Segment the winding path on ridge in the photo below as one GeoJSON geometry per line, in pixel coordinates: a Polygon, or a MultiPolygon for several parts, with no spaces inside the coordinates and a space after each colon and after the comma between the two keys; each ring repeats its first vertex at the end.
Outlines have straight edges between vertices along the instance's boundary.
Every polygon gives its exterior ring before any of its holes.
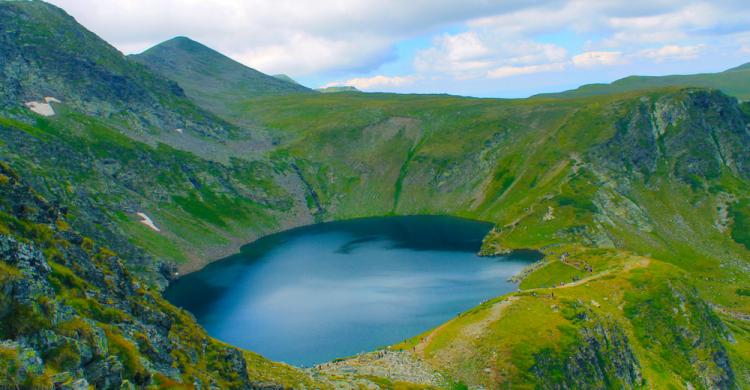
{"type": "MultiPolygon", "coordinates": [[[[501,318],[505,310],[518,300],[518,296],[514,295],[510,295],[505,298],[493,304],[489,310],[489,314],[480,320],[465,327],[461,331],[461,337],[457,337],[456,340],[471,340],[481,335],[488,326],[501,318]]],[[[650,259],[643,257],[639,257],[625,263],[621,269],[609,269],[587,277],[552,288],[555,289],[572,288],[601,278],[611,274],[616,271],[623,272],[627,272],[636,268],[646,268],[650,263],[650,259]]],[[[427,347],[434,339],[438,335],[456,319],[454,319],[443,324],[434,329],[417,344],[414,346],[414,353],[422,359],[427,359],[425,351],[427,347]]],[[[550,290],[550,288],[532,288],[519,291],[522,292],[530,292],[542,290],[550,290]]],[[[454,343],[454,348],[462,348],[459,345],[454,343]]],[[[459,343],[462,344],[466,341],[459,343]]]]}

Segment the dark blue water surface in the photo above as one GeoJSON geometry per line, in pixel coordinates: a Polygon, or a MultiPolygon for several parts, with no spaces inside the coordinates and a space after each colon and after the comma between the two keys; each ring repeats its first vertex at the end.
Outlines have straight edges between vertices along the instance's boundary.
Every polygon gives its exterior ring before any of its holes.
{"type": "Polygon", "coordinates": [[[310,365],[392,344],[430,329],[489,298],[512,291],[517,287],[506,280],[536,258],[533,254],[486,258],[476,256],[483,237],[491,228],[490,224],[448,217],[415,216],[372,218],[322,224],[296,229],[266,237],[244,247],[240,254],[212,264],[200,271],[187,275],[171,285],[164,294],[171,302],[190,311],[212,336],[231,344],[260,353],[272,359],[298,365],[310,365]]]}

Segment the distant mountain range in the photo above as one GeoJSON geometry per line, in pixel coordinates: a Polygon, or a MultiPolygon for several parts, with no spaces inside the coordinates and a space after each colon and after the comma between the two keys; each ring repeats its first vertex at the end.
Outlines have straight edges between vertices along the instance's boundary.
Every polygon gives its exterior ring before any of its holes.
{"type": "Polygon", "coordinates": [[[356,87],[350,86],[334,86],[332,87],[320,88],[316,90],[322,93],[328,93],[349,92],[360,92],[356,87]]]}

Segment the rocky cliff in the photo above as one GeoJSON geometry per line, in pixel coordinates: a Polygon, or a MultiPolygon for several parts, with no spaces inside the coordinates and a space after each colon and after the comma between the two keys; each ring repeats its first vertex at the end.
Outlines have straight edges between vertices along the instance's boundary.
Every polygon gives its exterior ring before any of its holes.
{"type": "MultiPolygon", "coordinates": [[[[278,381],[288,370],[290,377],[306,380],[304,375],[282,365],[276,366],[255,355],[245,355],[239,350],[210,339],[189,314],[166,303],[157,292],[131,275],[117,254],[71,229],[66,211],[42,199],[3,163],[0,167],[0,276],[2,283],[0,295],[0,357],[0,384],[13,388],[102,388],[140,388],[151,385],[171,388],[178,384],[200,388],[272,388],[274,382],[254,380],[248,373],[249,365],[265,364],[278,373],[278,381]]],[[[277,386],[290,385],[279,381],[277,386]]]]}

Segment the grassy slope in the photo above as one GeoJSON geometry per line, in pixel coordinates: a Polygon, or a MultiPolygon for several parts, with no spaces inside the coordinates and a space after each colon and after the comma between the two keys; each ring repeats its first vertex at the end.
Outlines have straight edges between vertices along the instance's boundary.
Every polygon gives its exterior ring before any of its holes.
{"type": "MultiPolygon", "coordinates": [[[[614,137],[618,118],[626,118],[646,99],[656,103],[661,97],[682,94],[672,90],[649,94],[640,93],[562,101],[516,100],[512,101],[385,95],[335,95],[308,97],[284,97],[250,101],[247,112],[293,141],[276,154],[305,161],[306,173],[322,200],[328,218],[346,218],[369,215],[431,213],[459,215],[497,222],[499,228],[485,240],[485,252],[506,248],[543,248],[550,263],[531,274],[521,288],[549,287],[605,271],[596,289],[579,287],[567,289],[561,297],[578,302],[587,310],[602,311],[592,301],[602,302],[604,294],[622,294],[622,290],[634,290],[632,298],[611,298],[622,308],[637,300],[654,312],[672,310],[677,298],[664,301],[656,299],[665,292],[658,287],[679,284],[696,297],[696,307],[686,315],[714,325],[714,314],[706,314],[704,299],[718,307],[727,323],[739,327],[733,337],[744,339],[732,344],[720,326],[696,324],[692,331],[714,333],[709,343],[721,344],[732,358],[735,380],[746,384],[748,355],[745,325],[730,314],[750,311],[750,301],[737,291],[750,283],[747,270],[748,250],[731,236],[744,236],[740,229],[717,230],[718,208],[727,193],[743,199],[749,195],[747,183],[730,173],[692,183],[675,177],[666,165],[676,164],[667,158],[648,180],[634,173],[624,179],[592,162],[590,150],[614,137]],[[579,254],[574,267],[559,261],[561,243],[579,254]],[[638,293],[632,282],[638,272],[647,273],[650,287],[638,293]],[[611,247],[617,250],[603,257],[589,247],[611,247]],[[647,258],[630,267],[632,256],[620,251],[631,251],[647,258]],[[595,267],[592,272],[580,270],[586,264],[595,267]],[[552,209],[553,219],[544,219],[552,209]]],[[[425,355],[435,366],[468,383],[496,386],[500,383],[534,383],[540,379],[527,375],[536,353],[545,348],[566,345],[538,343],[538,336],[548,329],[554,333],[564,319],[546,304],[540,306],[527,297],[513,303],[523,308],[513,319],[502,317],[491,322],[504,331],[482,335],[481,341],[457,355],[450,353],[440,359],[425,355]],[[498,383],[495,371],[484,366],[457,368],[456,362],[485,358],[491,352],[508,376],[498,383]],[[520,339],[509,330],[532,322],[542,327],[520,339]],[[521,360],[499,352],[509,348],[529,349],[521,360]],[[547,323],[547,315],[558,319],[547,323]]],[[[668,341],[653,344],[642,335],[647,324],[622,310],[605,313],[623,328],[641,364],[646,384],[681,386],[687,380],[699,387],[717,385],[717,370],[694,367],[683,363],[707,358],[671,350],[668,341]]],[[[458,319],[453,324],[459,329],[437,332],[452,343],[466,343],[460,333],[475,322],[458,319]]],[[[743,203],[735,205],[736,227],[744,224],[743,203]]],[[[678,325],[667,323],[676,338],[684,337],[678,325]]]]}
{"type": "Polygon", "coordinates": [[[594,84],[584,85],[576,89],[562,92],[536,95],[536,97],[572,98],[628,92],[653,88],[682,86],[683,87],[700,87],[718,89],[729,95],[734,96],[742,100],[750,100],[750,67],[744,65],[717,73],[686,75],[652,76],[631,76],[615,81],[610,84],[594,84]]]}
{"type": "MultiPolygon", "coordinates": [[[[236,160],[226,165],[203,160],[191,154],[173,149],[163,144],[153,147],[131,140],[103,121],[59,108],[61,114],[50,119],[38,117],[32,126],[10,119],[0,118],[0,137],[5,159],[10,161],[19,171],[28,176],[45,195],[63,201],[83,217],[92,210],[102,212],[108,220],[106,228],[121,233],[156,257],[175,261],[184,268],[194,268],[202,264],[196,262],[225,253],[228,247],[235,247],[258,235],[282,228],[296,213],[292,198],[276,183],[273,168],[266,163],[236,160]],[[162,230],[158,234],[140,223],[135,212],[146,212],[162,230]]],[[[102,227],[91,226],[89,235],[102,227]]]]}

